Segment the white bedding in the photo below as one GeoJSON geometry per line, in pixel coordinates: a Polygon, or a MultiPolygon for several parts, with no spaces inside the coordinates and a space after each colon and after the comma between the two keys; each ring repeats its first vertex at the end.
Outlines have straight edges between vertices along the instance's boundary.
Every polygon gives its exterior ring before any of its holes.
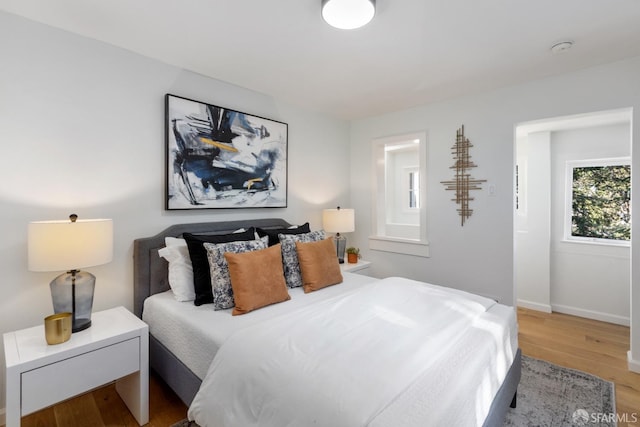
{"type": "Polygon", "coordinates": [[[517,348],[517,330],[514,310],[488,299],[462,292],[401,278],[391,278],[353,286],[338,285],[300,297],[316,295],[317,303],[305,304],[227,334],[189,410],[189,418],[203,427],[250,426],[412,426],[481,426],[488,412],[492,401],[513,361],[517,348]],[[325,298],[319,295],[332,289],[334,294],[325,298]]]}
{"type": "Polygon", "coordinates": [[[333,286],[314,293],[304,294],[302,288],[289,289],[291,300],[277,304],[240,316],[231,316],[232,309],[218,311],[214,311],[211,304],[196,306],[191,302],[177,302],[171,291],[153,295],[145,300],[142,319],[149,325],[149,332],[186,365],[199,379],[204,379],[211,362],[222,343],[237,330],[265,321],[273,317],[293,311],[303,306],[334,297],[342,292],[360,287],[377,279],[350,273],[343,273],[344,282],[338,286],[333,286]]]}

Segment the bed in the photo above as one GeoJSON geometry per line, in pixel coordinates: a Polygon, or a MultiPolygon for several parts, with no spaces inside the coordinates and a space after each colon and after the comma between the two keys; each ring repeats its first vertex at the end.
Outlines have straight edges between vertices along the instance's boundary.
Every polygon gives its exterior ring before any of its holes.
{"type": "MultiPolygon", "coordinates": [[[[501,426],[509,406],[515,406],[517,386],[520,378],[520,351],[517,347],[517,329],[513,309],[480,297],[400,278],[376,279],[345,273],[344,283],[307,294],[298,289],[288,289],[292,299],[242,316],[230,316],[228,311],[215,311],[205,305],[197,307],[190,303],[177,303],[173,297],[167,280],[167,263],[157,253],[165,244],[165,237],[180,237],[184,233],[225,234],[251,226],[269,229],[289,227],[289,222],[277,218],[173,225],[155,236],[134,240],[134,312],[150,325],[150,366],[190,408],[190,416],[204,426],[215,416],[204,412],[218,412],[251,394],[260,407],[245,405],[230,412],[249,411],[235,419],[216,420],[217,425],[250,425],[247,421],[261,408],[278,407],[254,425],[278,425],[289,419],[289,425],[296,425],[297,417],[310,417],[322,425],[359,425],[425,425],[425,420],[433,420],[441,406],[432,404],[447,392],[457,396],[446,408],[461,414],[464,407],[481,406],[482,410],[472,409],[476,414],[449,420],[448,425],[469,425],[468,419],[483,417],[470,424],[488,426],[501,426]],[[406,347],[391,346],[364,308],[356,310],[340,308],[364,305],[364,301],[375,301],[370,305],[387,316],[394,309],[375,304],[376,300],[393,301],[404,289],[409,292],[429,290],[423,304],[430,304],[429,313],[445,313],[440,307],[470,307],[472,314],[458,317],[469,317],[474,325],[500,318],[506,326],[498,333],[494,331],[483,336],[469,335],[462,323],[446,320],[451,332],[463,342],[464,349],[432,363],[420,363],[434,348],[414,345],[415,339],[406,340],[406,347]],[[275,357],[281,366],[270,368],[261,385],[256,385],[256,378],[265,373],[264,358],[246,357],[252,352],[270,353],[291,347],[295,339],[294,351],[285,352],[275,357]],[[309,353],[322,353],[321,365],[331,366],[330,372],[308,371],[296,353],[301,349],[309,353]],[[462,386],[472,383],[470,370],[487,370],[489,366],[500,372],[498,384],[487,385],[497,380],[478,380],[473,389],[462,386]],[[311,350],[319,348],[317,340],[305,343],[305,337],[314,333],[323,335],[329,325],[341,335],[321,345],[329,354],[311,350]],[[351,384],[366,383],[366,387],[340,386],[344,393],[326,393],[321,390],[331,390],[332,376],[352,378],[351,384]],[[287,384],[295,383],[297,378],[314,387],[304,387],[307,397],[294,387],[277,387],[277,394],[269,390],[269,386],[288,376],[287,384]],[[316,414],[300,414],[291,402],[298,397],[302,399],[314,398],[316,414]],[[503,347],[498,356],[490,356],[479,350],[493,335],[506,335],[489,344],[490,348],[503,347]],[[310,316],[316,320],[323,330],[306,327],[290,328],[310,316]],[[351,362],[341,354],[344,343],[352,340],[356,351],[349,351],[351,362]],[[354,337],[343,333],[345,323],[362,327],[354,337]],[[367,339],[366,327],[374,327],[375,340],[367,339]],[[414,356],[406,359],[394,353],[396,348],[414,356]],[[212,398],[221,406],[212,411],[207,409],[212,398]],[[494,396],[487,402],[479,402],[482,393],[494,396]],[[227,391],[232,386],[238,394],[220,393],[220,387],[227,391]],[[402,363],[389,363],[390,357],[401,357],[402,363]],[[387,374],[391,379],[368,382],[371,378],[382,378],[387,374]],[[454,300],[436,304],[441,296],[454,300]],[[376,388],[380,391],[375,399],[369,396],[376,388]],[[244,374],[250,381],[235,381],[244,374]],[[375,356],[358,353],[359,348],[375,356]],[[357,397],[365,389],[366,399],[357,397]],[[393,347],[385,357],[384,350],[393,347]]],[[[406,297],[397,301],[412,316],[423,316],[419,300],[408,309],[407,302],[415,298],[406,297]]],[[[389,333],[393,336],[406,319],[393,319],[389,333]]],[[[424,342],[430,340],[431,332],[415,329],[413,333],[424,342]]],[[[436,345],[442,348],[449,340],[445,340],[436,345]]],[[[493,326],[482,328],[491,332],[493,326]]]]}

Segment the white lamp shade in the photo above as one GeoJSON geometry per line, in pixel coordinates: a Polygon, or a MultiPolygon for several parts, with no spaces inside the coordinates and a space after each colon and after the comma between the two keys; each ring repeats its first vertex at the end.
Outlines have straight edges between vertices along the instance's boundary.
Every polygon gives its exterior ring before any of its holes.
{"type": "Polygon", "coordinates": [[[355,231],[354,210],[352,209],[325,209],[323,212],[323,227],[325,231],[333,233],[343,233],[355,231]]]}
{"type": "Polygon", "coordinates": [[[324,20],[330,25],[336,28],[343,29],[353,29],[361,27],[365,25],[371,21],[375,14],[375,0],[323,0],[322,5],[322,15],[324,20]]]}
{"type": "Polygon", "coordinates": [[[78,269],[105,264],[112,261],[113,255],[113,223],[111,219],[88,219],[90,220],[62,221],[41,221],[28,223],[28,268],[32,271],[60,271],[78,269]]]}

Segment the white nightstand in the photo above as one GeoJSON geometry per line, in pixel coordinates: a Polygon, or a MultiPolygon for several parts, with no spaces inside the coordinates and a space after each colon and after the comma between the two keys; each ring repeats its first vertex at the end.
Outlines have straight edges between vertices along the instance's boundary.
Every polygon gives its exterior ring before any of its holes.
{"type": "Polygon", "coordinates": [[[341,271],[343,272],[347,272],[366,275],[367,271],[366,270],[370,267],[371,263],[370,261],[357,260],[359,261],[356,263],[350,263],[346,262],[340,265],[341,271]]]}
{"type": "Polygon", "coordinates": [[[116,389],[140,426],[149,422],[148,328],[146,324],[123,307],[92,313],[92,326],[86,330],[72,334],[71,339],[61,344],[50,345],[46,343],[43,325],[4,334],[4,342],[6,365],[6,427],[16,427],[20,425],[21,417],[116,380],[116,389]]]}

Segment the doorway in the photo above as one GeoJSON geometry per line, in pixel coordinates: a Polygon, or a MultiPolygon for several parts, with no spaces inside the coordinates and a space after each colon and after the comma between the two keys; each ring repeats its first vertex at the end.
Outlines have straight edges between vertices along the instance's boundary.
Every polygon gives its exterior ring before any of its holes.
{"type": "Polygon", "coordinates": [[[628,326],[630,322],[630,240],[625,242],[590,239],[574,239],[572,233],[572,219],[575,223],[576,214],[572,209],[572,175],[567,173],[572,164],[588,165],[597,161],[623,161],[631,158],[631,109],[616,110],[561,117],[517,124],[516,131],[516,203],[514,244],[515,250],[515,273],[517,304],[523,307],[548,312],[555,311],[628,326]]]}

